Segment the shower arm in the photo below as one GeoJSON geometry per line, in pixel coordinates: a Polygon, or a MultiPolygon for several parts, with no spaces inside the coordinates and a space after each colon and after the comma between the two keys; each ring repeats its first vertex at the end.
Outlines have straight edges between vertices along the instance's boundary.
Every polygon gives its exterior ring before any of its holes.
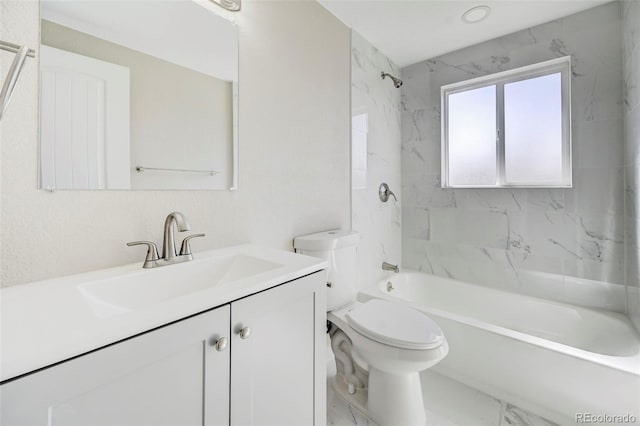
{"type": "Polygon", "coordinates": [[[384,79],[387,77],[389,77],[392,81],[394,85],[395,88],[399,88],[403,85],[403,81],[400,79],[388,73],[385,73],[383,70],[381,73],[381,78],[384,79]]]}

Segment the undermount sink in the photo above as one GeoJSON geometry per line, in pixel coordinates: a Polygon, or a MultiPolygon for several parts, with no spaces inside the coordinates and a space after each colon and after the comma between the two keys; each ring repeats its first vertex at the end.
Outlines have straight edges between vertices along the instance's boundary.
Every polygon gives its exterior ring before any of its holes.
{"type": "Polygon", "coordinates": [[[245,279],[277,268],[283,265],[243,253],[231,253],[225,256],[204,258],[155,270],[140,270],[130,274],[79,285],[78,289],[83,297],[88,303],[95,315],[102,318],[115,315],[183,296],[217,286],[245,279]]]}

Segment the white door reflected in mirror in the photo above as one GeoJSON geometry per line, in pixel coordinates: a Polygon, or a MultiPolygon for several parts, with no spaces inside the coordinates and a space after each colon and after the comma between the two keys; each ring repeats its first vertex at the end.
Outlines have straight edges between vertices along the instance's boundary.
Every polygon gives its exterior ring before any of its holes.
{"type": "Polygon", "coordinates": [[[129,131],[130,123],[130,77],[128,68],[63,50],[42,46],[40,51],[41,71],[41,187],[46,188],[69,189],[127,189],[131,188],[129,131]]]}

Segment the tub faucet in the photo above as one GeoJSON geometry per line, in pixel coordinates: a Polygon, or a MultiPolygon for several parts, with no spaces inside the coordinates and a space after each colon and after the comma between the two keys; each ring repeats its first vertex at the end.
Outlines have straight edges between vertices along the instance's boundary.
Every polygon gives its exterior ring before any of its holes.
{"type": "Polygon", "coordinates": [[[395,273],[399,273],[399,269],[398,265],[391,264],[386,262],[383,262],[382,265],[382,269],[388,271],[392,271],[395,273]]]}

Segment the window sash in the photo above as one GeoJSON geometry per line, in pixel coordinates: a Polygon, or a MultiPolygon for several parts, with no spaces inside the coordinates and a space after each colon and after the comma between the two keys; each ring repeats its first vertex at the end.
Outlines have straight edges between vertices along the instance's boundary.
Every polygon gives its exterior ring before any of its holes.
{"type": "Polygon", "coordinates": [[[503,187],[526,188],[572,188],[572,159],[571,136],[571,60],[570,55],[540,63],[447,85],[441,87],[441,110],[442,114],[441,127],[441,187],[446,188],[490,188],[503,187]],[[505,152],[504,85],[547,75],[561,73],[562,134],[562,180],[556,183],[542,184],[538,182],[511,184],[506,181],[505,167],[505,152]],[[496,183],[492,185],[454,185],[449,182],[449,140],[448,111],[449,103],[448,99],[450,95],[492,85],[496,85],[496,183]]]}

